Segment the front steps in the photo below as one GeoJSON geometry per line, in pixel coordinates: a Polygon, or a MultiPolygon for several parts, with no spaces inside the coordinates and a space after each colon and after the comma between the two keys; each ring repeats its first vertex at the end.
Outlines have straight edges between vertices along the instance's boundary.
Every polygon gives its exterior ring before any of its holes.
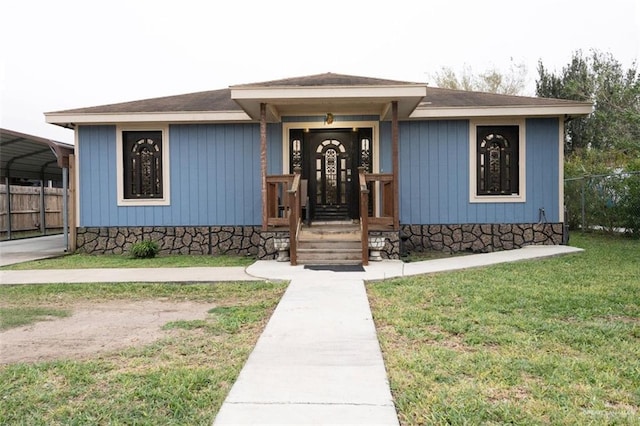
{"type": "Polygon", "coordinates": [[[325,222],[320,224],[315,223],[310,226],[303,226],[298,236],[297,253],[297,263],[308,265],[358,265],[362,263],[361,229],[358,224],[339,222],[325,222]]]}

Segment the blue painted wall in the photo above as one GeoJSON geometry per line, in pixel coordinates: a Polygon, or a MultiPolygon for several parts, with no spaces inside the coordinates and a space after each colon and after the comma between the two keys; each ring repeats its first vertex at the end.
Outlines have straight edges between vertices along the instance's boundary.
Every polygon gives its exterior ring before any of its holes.
{"type": "MultiPolygon", "coordinates": [[[[260,225],[261,219],[259,124],[200,124],[196,125],[173,125],[169,126],[171,206],[117,206],[116,175],[116,126],[83,126],[79,127],[80,226],[196,226],[219,225],[260,225]]],[[[526,119],[526,203],[469,203],[469,124],[467,120],[401,122],[399,143],[400,155],[400,222],[406,224],[516,223],[539,222],[539,208],[545,208],[547,222],[559,221],[558,120],[554,118],[526,119]]],[[[268,124],[268,174],[280,174],[282,170],[282,124],[268,124]]],[[[380,122],[380,164],[382,172],[391,172],[391,127],[389,122],[380,122]]]]}
{"type": "MultiPolygon", "coordinates": [[[[469,203],[469,122],[465,120],[408,122],[400,122],[399,152],[400,158],[400,222],[404,224],[454,224],[477,223],[535,223],[539,221],[539,209],[544,208],[547,221],[554,222],[559,221],[558,121],[554,118],[526,119],[526,203],[469,203]]],[[[390,131],[384,126],[382,146],[387,144],[386,138],[390,139],[390,131]]]]}
{"type": "MultiPolygon", "coordinates": [[[[79,131],[80,197],[80,226],[192,226],[215,225],[259,225],[261,220],[260,163],[260,149],[259,124],[204,124],[200,125],[170,125],[169,131],[170,179],[171,202],[170,206],[117,206],[116,171],[116,126],[80,126],[79,131]]],[[[282,169],[281,125],[268,125],[268,174],[280,173],[282,169]]]]}

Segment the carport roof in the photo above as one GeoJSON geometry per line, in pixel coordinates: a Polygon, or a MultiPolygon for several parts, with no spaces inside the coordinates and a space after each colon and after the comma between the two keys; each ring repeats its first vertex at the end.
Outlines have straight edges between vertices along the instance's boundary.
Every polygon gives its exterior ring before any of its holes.
{"type": "Polygon", "coordinates": [[[8,175],[11,177],[29,179],[39,179],[60,181],[62,176],[61,168],[68,167],[69,155],[73,153],[74,147],[68,144],[17,132],[5,129],[0,129],[0,177],[4,178],[8,175]]]}

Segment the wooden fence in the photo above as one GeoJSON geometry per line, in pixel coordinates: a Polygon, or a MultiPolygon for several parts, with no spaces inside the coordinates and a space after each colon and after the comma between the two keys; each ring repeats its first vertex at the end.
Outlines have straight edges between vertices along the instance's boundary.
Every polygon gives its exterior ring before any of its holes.
{"type": "MultiPolygon", "coordinates": [[[[63,228],[63,188],[44,188],[44,215],[42,210],[43,198],[41,194],[42,188],[38,186],[21,186],[11,185],[10,189],[11,195],[11,232],[38,231],[44,233],[48,230],[59,230],[63,228]]],[[[5,184],[0,184],[0,235],[6,235],[8,223],[7,204],[7,189],[5,184]]]]}

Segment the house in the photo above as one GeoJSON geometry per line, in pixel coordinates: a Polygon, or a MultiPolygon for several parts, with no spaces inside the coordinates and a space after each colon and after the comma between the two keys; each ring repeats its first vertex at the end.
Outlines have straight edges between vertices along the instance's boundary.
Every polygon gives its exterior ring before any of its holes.
{"type": "Polygon", "coordinates": [[[273,259],[277,252],[274,242],[289,241],[292,264],[330,261],[367,262],[369,240],[383,242],[382,257],[398,258],[401,247],[416,250],[472,251],[481,252],[517,248],[529,244],[562,244],[564,231],[563,180],[563,146],[565,121],[591,113],[592,103],[451,90],[429,87],[425,84],[330,73],[234,86],[218,90],[46,113],[46,121],[75,130],[74,203],[77,250],[92,253],[122,253],[141,238],[157,240],[163,252],[209,254],[232,252],[273,259]],[[351,240],[350,247],[338,245],[338,240],[351,240]]]}

